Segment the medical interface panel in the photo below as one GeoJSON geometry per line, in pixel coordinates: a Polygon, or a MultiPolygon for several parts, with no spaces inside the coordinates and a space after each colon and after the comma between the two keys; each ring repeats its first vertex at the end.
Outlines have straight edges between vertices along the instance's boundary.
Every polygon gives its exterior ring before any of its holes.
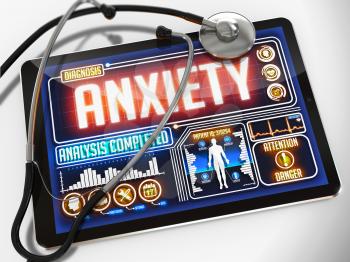
{"type": "MultiPolygon", "coordinates": [[[[229,203],[234,205],[240,201],[325,185],[329,183],[325,170],[302,90],[283,28],[274,27],[257,31],[256,41],[251,51],[239,59],[221,60],[209,55],[194,37],[195,54],[191,74],[185,91],[175,111],[164,129],[143,157],[127,174],[111,193],[101,200],[82,225],[83,229],[92,228],[229,203]]],[[[101,187],[117,175],[130,159],[142,146],[149,137],[166,111],[173,98],[183,74],[188,54],[186,43],[179,43],[151,48],[141,48],[47,67],[42,89],[42,104],[51,188],[54,195],[60,197],[63,201],[52,199],[55,230],[58,235],[67,232],[75,218],[97,188],[101,187]]]]}

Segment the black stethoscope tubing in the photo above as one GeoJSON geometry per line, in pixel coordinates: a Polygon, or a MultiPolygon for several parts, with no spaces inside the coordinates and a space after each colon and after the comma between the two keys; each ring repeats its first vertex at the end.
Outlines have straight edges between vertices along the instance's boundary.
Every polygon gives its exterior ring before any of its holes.
{"type": "MultiPolygon", "coordinates": [[[[74,221],[65,241],[56,251],[48,255],[38,255],[30,253],[22,244],[19,235],[20,228],[31,198],[33,191],[34,176],[36,172],[40,172],[35,162],[26,162],[26,173],[23,196],[11,230],[11,238],[13,245],[17,252],[29,261],[50,261],[55,260],[64,255],[73,242],[86,215],[90,213],[93,208],[106,193],[99,189],[86,204],[80,213],[74,221]]],[[[110,6],[102,5],[98,8],[86,8],[73,12],[69,19],[80,17],[86,15],[102,12],[107,19],[111,19],[115,16],[116,12],[122,11],[143,12],[162,14],[178,17],[189,21],[201,25],[204,18],[200,16],[193,14],[173,9],[159,7],[136,5],[114,5],[110,6]]],[[[42,26],[20,45],[0,67],[0,78],[4,77],[3,76],[16,60],[20,57],[23,52],[41,36],[46,32],[58,24],[63,16],[54,19],[42,26]]],[[[162,37],[162,32],[167,36],[168,36],[167,30],[159,31],[156,35],[162,37]],[[160,31],[161,35],[157,35],[160,31]]]]}
{"type": "MultiPolygon", "coordinates": [[[[161,7],[152,6],[136,5],[112,5],[110,6],[102,5],[101,8],[94,7],[81,9],[74,12],[69,19],[77,18],[83,16],[103,12],[104,16],[109,19],[114,18],[111,16],[109,17],[111,9],[100,10],[104,7],[111,7],[117,12],[141,12],[161,14],[173,16],[184,19],[193,23],[201,25],[204,18],[195,14],[189,13],[174,9],[161,7]]],[[[2,77],[17,59],[38,39],[45,33],[57,25],[62,17],[62,15],[50,21],[42,26],[38,29],[30,36],[16,49],[0,67],[0,78],[2,77]]]]}

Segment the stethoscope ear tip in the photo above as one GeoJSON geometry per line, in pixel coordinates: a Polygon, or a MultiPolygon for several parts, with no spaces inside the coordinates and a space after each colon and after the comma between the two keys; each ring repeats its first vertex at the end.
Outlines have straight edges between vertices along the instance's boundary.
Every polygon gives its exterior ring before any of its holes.
{"type": "Polygon", "coordinates": [[[223,12],[214,15],[204,20],[199,33],[200,42],[207,52],[216,57],[226,59],[231,59],[239,57],[248,52],[254,45],[256,35],[254,26],[250,20],[240,14],[232,12],[223,12]]]}

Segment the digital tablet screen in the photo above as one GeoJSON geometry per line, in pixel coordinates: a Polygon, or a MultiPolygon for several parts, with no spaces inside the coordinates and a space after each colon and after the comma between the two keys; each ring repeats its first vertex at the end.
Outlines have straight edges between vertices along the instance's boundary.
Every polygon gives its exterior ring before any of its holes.
{"type": "MultiPolygon", "coordinates": [[[[257,30],[256,41],[251,51],[237,59],[221,60],[210,55],[203,49],[198,40],[194,40],[195,54],[192,69],[186,89],[168,123],[156,140],[138,163],[130,169],[116,188],[100,201],[82,225],[82,229],[92,228],[153,217],[206,207],[230,203],[234,205],[240,201],[326,185],[328,181],[300,84],[283,28],[274,27],[257,30]]],[[[139,48],[115,54],[111,53],[88,59],[52,64],[47,67],[42,87],[42,103],[49,172],[52,193],[64,201],[52,199],[54,222],[56,234],[67,233],[75,218],[97,188],[102,186],[115,177],[147,140],[169,107],[183,74],[189,50],[185,43],[179,43],[150,48],[139,48]]]]}

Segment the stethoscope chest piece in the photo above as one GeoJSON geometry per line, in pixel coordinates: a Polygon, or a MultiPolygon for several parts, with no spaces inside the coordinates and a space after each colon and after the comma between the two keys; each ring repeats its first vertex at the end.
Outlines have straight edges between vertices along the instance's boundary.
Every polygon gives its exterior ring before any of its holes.
{"type": "Polygon", "coordinates": [[[256,37],[254,25],[245,17],[237,13],[231,12],[222,12],[209,17],[203,24],[199,33],[199,38],[202,45],[209,53],[218,58],[230,59],[239,57],[249,51],[252,47],[256,37]]]}

